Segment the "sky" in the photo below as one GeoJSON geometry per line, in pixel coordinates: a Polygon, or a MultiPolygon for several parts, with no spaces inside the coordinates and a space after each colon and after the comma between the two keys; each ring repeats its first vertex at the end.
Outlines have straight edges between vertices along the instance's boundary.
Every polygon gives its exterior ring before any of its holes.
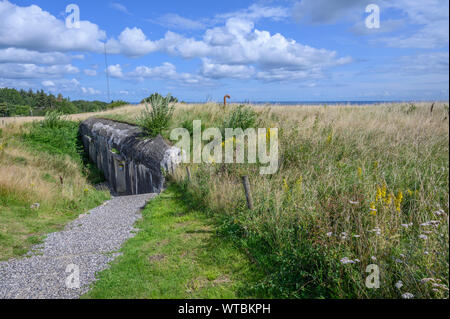
{"type": "Polygon", "coordinates": [[[0,0],[0,87],[40,90],[56,94],[60,93],[73,99],[100,100],[106,101],[108,97],[106,74],[110,77],[110,99],[138,102],[155,91],[165,95],[169,93],[183,101],[190,102],[221,101],[226,94],[231,95],[233,101],[377,101],[449,100],[449,0],[277,0],[249,1],[245,0],[123,1],[96,0],[71,2],[48,0],[35,1],[19,0],[0,0]],[[379,27],[374,28],[373,11],[365,12],[369,4],[375,4],[379,9],[379,27]],[[77,25],[76,15],[72,3],[78,8],[80,20],[77,25]],[[105,62],[105,48],[108,66],[105,62]]]}

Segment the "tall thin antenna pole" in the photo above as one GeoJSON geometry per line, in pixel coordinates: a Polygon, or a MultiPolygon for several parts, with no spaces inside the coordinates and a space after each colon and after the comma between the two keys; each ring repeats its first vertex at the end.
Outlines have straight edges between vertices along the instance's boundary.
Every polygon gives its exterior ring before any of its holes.
{"type": "Polygon", "coordinates": [[[110,100],[111,102],[110,95],[110,91],[109,74],[108,66],[107,55],[106,46],[106,42],[104,42],[104,46],[105,60],[106,72],[107,88],[108,104],[110,100]]]}

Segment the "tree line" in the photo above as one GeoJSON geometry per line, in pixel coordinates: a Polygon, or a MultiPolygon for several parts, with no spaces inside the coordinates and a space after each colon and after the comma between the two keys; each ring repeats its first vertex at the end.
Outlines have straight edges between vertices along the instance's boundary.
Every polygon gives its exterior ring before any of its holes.
{"type": "Polygon", "coordinates": [[[70,114],[90,112],[96,112],[110,109],[128,104],[130,103],[123,101],[112,101],[110,103],[99,101],[92,101],[78,100],[72,101],[68,98],[63,97],[62,94],[54,95],[50,93],[48,94],[42,90],[38,90],[35,92],[31,89],[27,91],[22,89],[20,91],[13,88],[0,88],[0,117],[25,116],[42,116],[51,111],[57,111],[64,114],[70,114]]]}

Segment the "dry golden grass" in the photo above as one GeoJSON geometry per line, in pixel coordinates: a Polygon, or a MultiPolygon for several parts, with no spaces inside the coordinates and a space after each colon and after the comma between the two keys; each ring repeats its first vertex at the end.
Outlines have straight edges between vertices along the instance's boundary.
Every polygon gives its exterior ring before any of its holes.
{"type": "Polygon", "coordinates": [[[61,229],[69,221],[84,213],[86,209],[93,208],[107,198],[107,194],[96,190],[89,184],[86,177],[83,173],[81,164],[66,156],[60,155],[56,156],[26,147],[21,140],[21,136],[31,128],[15,123],[2,128],[0,138],[0,261],[22,255],[34,244],[38,243],[44,234],[61,229]],[[60,178],[64,181],[62,185],[60,178]]]}
{"type": "MultiPolygon", "coordinates": [[[[400,298],[403,293],[409,292],[420,298],[440,298],[448,296],[448,231],[449,193],[448,184],[449,162],[448,148],[449,136],[448,106],[439,102],[430,113],[431,103],[420,103],[413,106],[409,104],[394,104],[355,106],[252,106],[259,113],[260,127],[279,127],[281,165],[278,173],[272,176],[260,176],[255,165],[211,165],[193,166],[194,177],[187,190],[212,210],[228,216],[233,228],[238,226],[250,243],[262,239],[264,253],[255,251],[256,255],[274,256],[272,261],[261,260],[276,278],[273,289],[283,289],[281,296],[310,296],[319,287],[327,287],[329,296],[365,298],[369,297],[400,298]],[[382,287],[376,291],[365,288],[365,266],[376,262],[382,269],[382,287]],[[250,175],[256,209],[252,213],[245,210],[245,200],[240,175],[250,175]],[[306,246],[316,253],[316,257],[302,256],[306,246]],[[286,273],[282,268],[291,266],[296,263],[303,266],[286,273]],[[293,291],[290,287],[299,284],[306,291],[293,291]],[[329,271],[340,273],[338,277],[329,277],[329,271]],[[423,278],[434,278],[426,284],[420,284],[423,278]],[[400,280],[404,287],[398,290],[395,285],[400,280]],[[437,222],[437,226],[425,226],[430,222],[437,222]],[[345,263],[346,257],[355,264],[345,263]]],[[[219,105],[199,105],[180,108],[174,117],[178,124],[186,119],[201,118],[207,126],[218,126],[227,114],[219,105]]],[[[181,183],[186,178],[180,169],[178,179],[181,183]]]]}

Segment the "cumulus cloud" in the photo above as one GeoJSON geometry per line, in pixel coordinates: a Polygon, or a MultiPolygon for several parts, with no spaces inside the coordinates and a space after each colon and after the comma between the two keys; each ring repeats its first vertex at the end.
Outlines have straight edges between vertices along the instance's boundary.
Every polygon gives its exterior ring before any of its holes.
{"type": "Polygon", "coordinates": [[[114,65],[112,65],[108,67],[108,71],[109,75],[113,78],[122,78],[124,76],[122,70],[121,66],[118,64],[114,65]]]}
{"type": "Polygon", "coordinates": [[[204,58],[201,70],[201,74],[206,77],[215,79],[226,78],[240,78],[244,79],[249,78],[254,75],[255,71],[254,67],[245,65],[233,65],[221,64],[213,63],[210,59],[204,58]]]}
{"type": "Polygon", "coordinates": [[[155,51],[159,48],[156,43],[148,39],[142,30],[135,27],[131,29],[127,28],[119,35],[118,39],[110,39],[106,45],[108,53],[116,54],[120,53],[130,57],[137,57],[145,55],[155,51]]]}
{"type": "Polygon", "coordinates": [[[175,82],[181,85],[186,85],[190,86],[194,85],[211,85],[212,83],[209,79],[201,75],[188,73],[178,73],[176,67],[172,63],[166,62],[161,65],[153,67],[145,66],[138,66],[133,70],[127,73],[124,73],[122,77],[125,79],[135,81],[143,81],[147,79],[170,80],[175,82]]]}
{"type": "Polygon", "coordinates": [[[5,0],[0,2],[0,47],[12,47],[43,52],[47,52],[58,51],[62,52],[73,51],[85,51],[102,52],[103,46],[102,42],[106,37],[106,33],[98,28],[98,26],[88,21],[80,21],[80,28],[66,28],[65,23],[39,7],[35,5],[24,7],[17,6],[5,0]]]}
{"type": "Polygon", "coordinates": [[[301,44],[278,33],[272,35],[267,31],[259,31],[251,21],[235,18],[229,18],[224,27],[217,27],[206,31],[201,41],[193,38],[188,38],[172,32],[167,32],[164,38],[157,43],[160,49],[172,55],[188,58],[203,58],[202,74],[218,78],[237,71],[241,75],[258,67],[263,71],[267,71],[262,78],[267,79],[277,70],[277,75],[273,77],[279,80],[281,74],[290,75],[290,78],[297,78],[301,74],[310,72],[316,73],[325,68],[345,64],[352,61],[349,57],[339,58],[336,52],[324,49],[318,49],[301,44]],[[275,70],[271,74],[270,70],[275,70]]]}

